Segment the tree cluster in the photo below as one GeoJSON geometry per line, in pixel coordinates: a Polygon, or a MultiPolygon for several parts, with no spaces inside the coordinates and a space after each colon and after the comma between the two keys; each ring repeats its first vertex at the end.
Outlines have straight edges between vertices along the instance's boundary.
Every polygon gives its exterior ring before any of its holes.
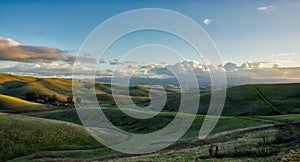
{"type": "Polygon", "coordinates": [[[73,96],[68,96],[65,101],[62,101],[58,100],[57,96],[56,95],[40,94],[42,93],[32,92],[27,92],[25,96],[26,96],[26,100],[31,101],[36,101],[41,100],[41,102],[46,103],[50,103],[50,104],[54,102],[62,102],[72,104],[74,104],[74,101],[73,96]]]}
{"type": "Polygon", "coordinates": [[[57,101],[58,99],[56,95],[40,94],[39,94],[35,92],[27,92],[26,95],[26,100],[31,101],[35,101],[39,99],[43,100],[46,103],[57,101]]]}

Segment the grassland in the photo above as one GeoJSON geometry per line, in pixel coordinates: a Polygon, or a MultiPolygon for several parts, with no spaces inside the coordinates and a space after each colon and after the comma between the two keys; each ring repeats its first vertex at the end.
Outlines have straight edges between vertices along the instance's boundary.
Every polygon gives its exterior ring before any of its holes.
{"type": "Polygon", "coordinates": [[[0,123],[1,121],[0,130],[1,130],[0,135],[1,142],[0,145],[0,157],[1,161],[10,159],[31,154],[42,151],[58,150],[81,149],[93,148],[102,146],[90,136],[84,128],[78,125],[73,124],[64,122],[25,116],[9,114],[5,114],[1,113],[0,116],[0,123]]]}
{"type": "MultiPolygon", "coordinates": [[[[71,80],[52,78],[43,78],[27,77],[4,74],[0,74],[0,112],[20,113],[17,115],[0,113],[1,130],[0,135],[0,161],[14,159],[14,161],[49,161],[94,160],[151,161],[230,160],[272,161],[288,159],[297,160],[299,153],[299,148],[300,98],[300,84],[263,84],[238,86],[227,89],[227,97],[222,115],[208,138],[203,140],[198,140],[198,134],[204,120],[209,104],[211,95],[209,91],[204,91],[197,95],[187,98],[188,102],[193,102],[196,98],[200,98],[199,110],[192,125],[179,141],[165,150],[156,153],[132,157],[117,152],[104,147],[92,138],[82,126],[75,109],[64,109],[26,101],[24,100],[26,92],[45,93],[51,95],[57,95],[59,99],[64,100],[72,93],[71,80]],[[207,151],[213,145],[219,146],[219,155],[211,158],[207,151]]],[[[125,131],[135,133],[150,133],[161,129],[170,123],[177,115],[189,119],[192,115],[183,113],[176,113],[180,103],[180,94],[178,90],[167,89],[168,100],[162,112],[150,119],[138,120],[127,115],[122,111],[133,111],[127,108],[116,108],[111,90],[111,85],[99,82],[94,85],[97,97],[107,118],[116,126],[125,131]]],[[[149,105],[149,87],[141,86],[130,87],[130,94],[133,101],[142,107],[149,105]]],[[[88,89],[90,84],[78,80],[74,85],[83,85],[88,89]]],[[[107,129],[106,134],[114,134],[107,129]]],[[[134,110],[138,113],[145,113],[139,110],[134,110]]],[[[124,87],[113,85],[120,89],[124,87]]],[[[125,97],[120,94],[119,98],[125,97]]],[[[90,111],[100,111],[95,109],[90,111]]]]}
{"type": "MultiPolygon", "coordinates": [[[[195,138],[197,129],[195,123],[182,140],[164,150],[155,153],[139,156],[135,156],[117,153],[106,148],[102,148],[86,150],[48,151],[37,153],[33,156],[24,157],[16,160],[22,161],[61,160],[65,161],[74,160],[98,160],[103,161],[107,160],[120,161],[190,161],[198,160],[201,161],[210,159],[216,161],[224,160],[237,161],[275,161],[279,159],[296,159],[298,154],[297,152],[297,147],[299,147],[299,135],[294,132],[287,126],[278,122],[277,116],[263,117],[272,119],[258,119],[254,117],[247,118],[243,117],[230,117],[222,118],[215,129],[213,134],[204,140],[199,140],[195,138]],[[211,158],[209,155],[209,148],[216,145],[219,147],[219,156],[211,158]],[[296,151],[290,153],[290,150],[296,150],[296,151]],[[257,126],[254,126],[256,122],[257,126]],[[230,131],[231,129],[235,131],[230,131]],[[193,136],[194,138],[189,138],[193,136]]],[[[289,115],[285,118],[292,118],[296,122],[300,122],[300,116],[289,115]]]]}
{"type": "MultiPolygon", "coordinates": [[[[258,85],[245,85],[233,87],[226,90],[226,98],[225,103],[222,114],[224,116],[254,116],[273,115],[296,114],[300,112],[300,84],[260,84],[258,85]]],[[[211,97],[211,92],[202,92],[199,96],[192,96],[188,98],[188,102],[193,102],[193,97],[200,97],[199,109],[198,114],[206,114],[208,109],[211,97]]],[[[180,95],[172,94],[170,98],[163,111],[176,111],[180,102],[180,95]]]]}
{"type": "MultiPolygon", "coordinates": [[[[7,74],[0,74],[0,94],[8,95],[22,99],[26,99],[26,92],[35,92],[38,94],[56,95],[59,100],[65,101],[67,97],[72,95],[72,80],[63,79],[57,78],[41,78],[20,76],[7,74]]],[[[105,104],[106,106],[110,106],[114,105],[114,101],[111,90],[111,85],[109,84],[99,82],[95,84],[95,91],[100,104],[105,104]]],[[[139,103],[145,102],[145,101],[149,100],[148,96],[149,87],[136,86],[131,88],[130,93],[134,102],[139,103]]],[[[77,85],[86,87],[88,89],[91,83],[86,83],[82,81],[78,80],[73,82],[75,87],[77,85]]]]}
{"type": "MultiPolygon", "coordinates": [[[[274,84],[270,85],[266,84],[261,84],[259,85],[246,85],[238,86],[227,89],[226,100],[222,115],[229,116],[241,116],[274,115],[291,114],[300,113],[300,84],[274,84]]],[[[0,79],[2,83],[0,86],[0,93],[19,98],[24,99],[26,92],[32,92],[43,93],[51,95],[56,95],[60,99],[64,101],[68,95],[72,95],[72,84],[71,80],[68,80],[56,78],[44,78],[24,77],[6,74],[0,74],[0,79]]],[[[115,107],[114,100],[111,90],[111,85],[99,82],[95,84],[95,90],[99,103],[108,107],[115,107]]],[[[130,94],[133,101],[140,105],[146,105],[150,102],[148,97],[149,87],[141,86],[130,87],[130,94]]],[[[168,95],[168,102],[162,111],[169,112],[176,112],[180,103],[180,93],[174,91],[170,89],[167,89],[168,95]]],[[[188,98],[189,102],[193,102],[193,98],[200,97],[199,114],[206,114],[210,101],[211,95],[209,91],[204,91],[199,95],[188,98]]],[[[89,83],[84,83],[79,81],[74,83],[89,88],[89,83]]],[[[120,100],[121,99],[126,97],[119,96],[120,100]]]]}
{"type": "MultiPolygon", "coordinates": [[[[119,109],[103,109],[103,111],[107,117],[114,125],[118,126],[122,129],[126,131],[137,133],[149,133],[160,129],[164,127],[172,121],[177,114],[186,118],[192,117],[188,114],[172,112],[162,112],[153,118],[140,120],[131,117],[125,114],[119,109]]],[[[227,131],[244,128],[276,123],[276,121],[268,120],[262,120],[254,118],[248,117],[241,117],[227,116],[225,117],[220,117],[219,121],[212,133],[218,133],[223,131],[227,131]]],[[[38,116],[44,118],[60,120],[74,123],[81,124],[81,122],[77,114],[75,109],[71,109],[69,110],[51,113],[46,113],[38,114],[38,116]]],[[[189,138],[194,139],[198,137],[198,132],[200,128],[205,117],[204,115],[197,115],[191,127],[187,133],[182,139],[189,138]]],[[[99,111],[98,109],[93,111],[99,111]]]]}
{"type": "Polygon", "coordinates": [[[127,161],[282,161],[289,160],[296,161],[300,160],[298,151],[299,143],[299,136],[289,130],[286,126],[279,125],[277,126],[270,126],[258,127],[255,129],[246,129],[241,131],[219,134],[216,136],[208,138],[204,141],[199,141],[180,144],[174,146],[175,148],[166,149],[157,153],[132,157],[122,157],[116,158],[112,157],[108,158],[99,158],[99,160],[127,161]],[[209,153],[210,148],[212,148],[212,154],[209,153]],[[216,152],[216,146],[218,147],[216,152]]]}

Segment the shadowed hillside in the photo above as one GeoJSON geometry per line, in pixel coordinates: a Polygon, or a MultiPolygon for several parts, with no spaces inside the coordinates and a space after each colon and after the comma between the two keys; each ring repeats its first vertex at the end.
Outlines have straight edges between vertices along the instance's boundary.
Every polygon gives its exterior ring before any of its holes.
{"type": "MultiPolygon", "coordinates": [[[[300,113],[300,84],[259,84],[257,85],[245,85],[233,87],[227,89],[226,99],[222,115],[229,116],[268,115],[278,115],[300,113]]],[[[195,98],[200,97],[199,111],[197,112],[200,114],[206,114],[207,110],[209,106],[211,96],[210,92],[203,91],[200,95],[188,97],[188,102],[194,102],[195,98]]],[[[180,103],[180,95],[173,94],[169,96],[169,100],[164,109],[164,111],[177,111],[180,103]]]]}
{"type": "Polygon", "coordinates": [[[23,116],[19,115],[7,114],[0,114],[0,131],[1,129],[0,138],[1,139],[0,146],[0,160],[7,160],[18,157],[27,155],[29,154],[47,150],[55,150],[78,149],[100,147],[101,145],[91,137],[83,127],[73,124],[59,121],[49,120],[32,117],[23,116]]]}

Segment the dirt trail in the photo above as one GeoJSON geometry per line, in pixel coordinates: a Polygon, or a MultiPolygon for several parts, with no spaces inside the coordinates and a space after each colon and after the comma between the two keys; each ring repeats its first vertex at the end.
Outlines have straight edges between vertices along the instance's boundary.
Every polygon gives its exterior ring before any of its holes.
{"type": "Polygon", "coordinates": [[[273,110],[281,115],[282,115],[286,114],[282,112],[275,107],[268,98],[266,98],[262,92],[255,86],[253,86],[255,89],[260,98],[273,109],[273,110]]]}
{"type": "MultiPolygon", "coordinates": [[[[286,126],[283,124],[276,124],[274,125],[267,125],[256,127],[239,129],[234,131],[224,132],[222,132],[212,136],[205,139],[194,141],[190,141],[180,142],[169,147],[163,150],[159,151],[160,154],[161,153],[167,152],[175,149],[177,150],[194,147],[206,145],[221,142],[232,139],[233,138],[239,138],[244,137],[247,133],[259,131],[263,130],[276,128],[279,129],[286,126]]],[[[136,157],[148,155],[152,155],[158,153],[159,152],[154,152],[155,153],[141,154],[137,155],[133,154],[121,154],[117,155],[107,156],[96,158],[85,160],[88,161],[108,161],[112,160],[132,157],[136,157]]]]}

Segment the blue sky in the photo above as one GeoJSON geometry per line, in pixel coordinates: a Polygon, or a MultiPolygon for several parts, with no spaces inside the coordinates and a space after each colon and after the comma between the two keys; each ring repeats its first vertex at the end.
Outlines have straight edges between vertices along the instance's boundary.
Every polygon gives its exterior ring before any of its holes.
{"type": "Polygon", "coordinates": [[[123,12],[135,9],[144,8],[161,8],[173,10],[183,14],[191,18],[200,24],[208,33],[216,44],[219,50],[224,62],[234,62],[238,64],[248,61],[254,61],[277,62],[289,66],[296,66],[300,65],[300,1],[290,0],[248,0],[216,1],[212,0],[202,1],[191,0],[183,1],[178,1],[168,0],[164,1],[158,0],[129,1],[119,0],[114,1],[106,0],[90,0],[86,1],[80,0],[45,1],[35,0],[0,0],[0,37],[6,38],[10,38],[22,44],[31,45],[55,47],[64,50],[73,51],[77,51],[88,34],[101,23],[111,17],[123,12]],[[203,23],[206,18],[210,24],[203,23]]]}

